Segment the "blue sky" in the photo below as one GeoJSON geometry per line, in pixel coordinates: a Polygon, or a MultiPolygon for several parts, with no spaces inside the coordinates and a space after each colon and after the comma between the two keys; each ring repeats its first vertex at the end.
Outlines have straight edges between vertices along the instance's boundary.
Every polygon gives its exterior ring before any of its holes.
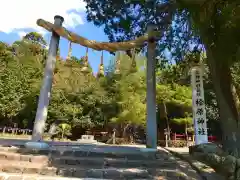
{"type": "MultiPolygon", "coordinates": [[[[108,41],[107,37],[104,33],[103,28],[94,26],[92,23],[88,23],[86,19],[85,4],[80,0],[75,0],[63,1],[53,0],[49,1],[45,0],[38,1],[24,0],[5,0],[5,1],[0,8],[0,17],[5,17],[7,19],[1,20],[0,29],[0,40],[9,43],[11,43],[22,38],[25,34],[32,31],[36,31],[42,34],[49,44],[51,34],[46,31],[42,28],[37,26],[36,22],[38,18],[41,18],[48,21],[53,22],[54,15],[59,15],[63,16],[65,20],[63,26],[72,31],[86,38],[91,40],[102,41],[108,41]]],[[[101,52],[95,51],[89,49],[89,60],[94,72],[97,72],[98,67],[100,60],[101,52]]],[[[77,44],[73,44],[73,56],[80,57],[85,55],[86,48],[77,44]]],[[[61,57],[66,58],[68,50],[68,40],[61,38],[60,43],[61,57]]],[[[104,52],[104,64],[108,64],[111,56],[108,52],[104,52]]]]}

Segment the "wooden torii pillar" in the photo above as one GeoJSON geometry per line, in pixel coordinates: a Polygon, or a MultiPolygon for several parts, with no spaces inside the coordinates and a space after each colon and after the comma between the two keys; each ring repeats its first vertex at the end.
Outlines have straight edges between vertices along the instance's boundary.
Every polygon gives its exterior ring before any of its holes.
{"type": "Polygon", "coordinates": [[[154,26],[152,25],[148,25],[147,31],[148,35],[148,39],[147,60],[146,74],[147,86],[147,96],[146,94],[147,101],[147,105],[146,103],[147,109],[147,115],[146,119],[147,123],[146,130],[146,147],[149,148],[157,149],[157,126],[156,105],[156,75],[155,71],[156,67],[156,59],[155,55],[156,45],[156,40],[154,36],[153,37],[154,26]]]}
{"type": "MultiPolygon", "coordinates": [[[[34,123],[33,133],[32,136],[32,140],[37,141],[43,140],[42,139],[44,133],[45,125],[47,117],[49,101],[50,99],[52,86],[53,78],[53,73],[55,68],[57,52],[58,50],[60,37],[57,33],[53,32],[52,31],[52,35],[51,39],[47,58],[46,63],[44,74],[44,78],[42,86],[40,92],[37,111],[34,123]]],[[[54,19],[54,25],[61,27],[63,23],[64,19],[63,17],[59,16],[55,16],[54,19]]]]}

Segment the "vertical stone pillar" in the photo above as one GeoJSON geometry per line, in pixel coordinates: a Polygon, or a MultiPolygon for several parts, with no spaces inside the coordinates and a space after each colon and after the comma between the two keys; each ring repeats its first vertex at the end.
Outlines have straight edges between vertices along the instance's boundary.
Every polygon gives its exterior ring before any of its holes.
{"type": "MultiPolygon", "coordinates": [[[[47,119],[48,107],[51,94],[52,83],[53,79],[54,67],[55,69],[57,50],[58,50],[60,37],[54,32],[53,31],[52,35],[49,48],[48,55],[45,68],[43,83],[41,89],[39,98],[37,111],[35,119],[32,137],[32,140],[37,141],[41,140],[43,136],[45,125],[45,123],[47,119]]],[[[54,19],[54,24],[57,26],[62,26],[62,24],[64,20],[64,18],[60,16],[55,16],[54,19]]]]}
{"type": "Polygon", "coordinates": [[[154,26],[150,25],[149,24],[147,31],[149,38],[148,36],[148,41],[147,60],[147,65],[146,69],[147,69],[146,75],[147,81],[147,93],[146,98],[147,96],[147,115],[146,122],[147,120],[146,139],[146,147],[148,148],[152,148],[156,149],[157,147],[157,126],[156,107],[156,76],[155,72],[156,64],[155,52],[156,48],[156,40],[152,33],[154,29],[154,26]]]}
{"type": "Polygon", "coordinates": [[[203,78],[203,72],[202,68],[198,65],[195,66],[191,68],[191,77],[192,93],[192,97],[193,117],[194,125],[195,139],[195,143],[196,145],[209,142],[208,141],[207,124],[206,113],[204,97],[203,78]]]}

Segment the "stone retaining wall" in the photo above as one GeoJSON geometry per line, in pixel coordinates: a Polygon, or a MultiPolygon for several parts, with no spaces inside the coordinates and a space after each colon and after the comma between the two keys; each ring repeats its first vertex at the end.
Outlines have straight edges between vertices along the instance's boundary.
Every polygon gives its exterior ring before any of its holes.
{"type": "Polygon", "coordinates": [[[212,143],[205,143],[207,144],[203,144],[189,147],[189,153],[194,157],[200,161],[201,161],[207,164],[213,168],[217,173],[223,176],[228,180],[240,180],[240,159],[233,156],[227,154],[218,146],[212,143]]]}

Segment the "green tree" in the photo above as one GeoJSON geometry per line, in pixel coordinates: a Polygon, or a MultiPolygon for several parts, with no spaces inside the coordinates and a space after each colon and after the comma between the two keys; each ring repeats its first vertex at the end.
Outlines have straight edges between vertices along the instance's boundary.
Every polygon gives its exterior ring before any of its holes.
{"type": "MultiPolygon", "coordinates": [[[[108,93],[109,101],[108,107],[112,109],[112,110],[107,116],[111,123],[112,123],[119,127],[118,130],[120,135],[124,137],[131,136],[133,135],[127,133],[128,129],[134,126],[140,125],[141,126],[145,126],[146,113],[145,96],[146,96],[145,89],[145,73],[139,67],[137,71],[132,71],[132,59],[127,56],[127,55],[123,53],[119,53],[115,58],[107,69],[108,71],[104,81],[103,82],[103,86],[108,93]],[[120,60],[119,74],[115,74],[116,61],[120,60]]],[[[139,55],[135,57],[137,64],[138,68],[142,63],[143,58],[139,55]]]]}
{"type": "Polygon", "coordinates": [[[36,32],[31,32],[27,34],[23,37],[23,41],[29,41],[35,44],[37,44],[43,47],[46,47],[47,43],[45,39],[44,39],[42,35],[36,32]]]}
{"type": "Polygon", "coordinates": [[[71,134],[71,126],[69,124],[63,123],[59,125],[57,129],[57,134],[58,132],[61,136],[61,139],[64,139],[66,136],[70,136],[71,134]]]}
{"type": "Polygon", "coordinates": [[[20,54],[23,54],[23,56],[14,56],[11,48],[9,46],[6,51],[9,56],[2,54],[0,58],[2,66],[0,75],[1,77],[0,84],[1,82],[0,95],[1,102],[0,109],[0,115],[2,119],[3,124],[7,124],[10,125],[15,122],[21,126],[22,125],[26,127],[30,124],[24,120],[28,119],[29,122],[32,122],[34,118],[30,112],[32,112],[34,107],[35,107],[33,102],[36,102],[36,93],[39,88],[40,79],[42,76],[42,64],[36,60],[33,54],[29,53],[25,54],[25,50],[21,51],[23,49],[18,49],[20,54]],[[30,102],[33,106],[28,106],[30,102]],[[28,108],[26,111],[26,106],[28,108]],[[31,114],[31,117],[28,116],[31,114]],[[31,100],[28,99],[31,98],[31,100]]]}
{"type": "Polygon", "coordinates": [[[218,105],[220,117],[220,122],[223,134],[222,138],[223,142],[223,148],[230,153],[237,156],[240,152],[240,143],[239,118],[235,98],[232,91],[232,78],[230,69],[234,62],[239,59],[240,35],[238,31],[240,27],[239,14],[239,10],[238,0],[226,1],[217,0],[215,1],[208,1],[204,0],[192,1],[185,0],[179,1],[166,1],[162,2],[150,1],[120,1],[84,0],[87,4],[87,17],[89,21],[93,21],[95,25],[105,25],[105,31],[111,41],[119,41],[131,39],[144,33],[148,22],[155,23],[158,29],[165,32],[163,37],[159,42],[159,54],[164,55],[163,51],[167,49],[172,55],[172,59],[181,60],[186,53],[192,49],[190,45],[195,45],[195,50],[204,46],[206,52],[208,64],[218,105]]]}

